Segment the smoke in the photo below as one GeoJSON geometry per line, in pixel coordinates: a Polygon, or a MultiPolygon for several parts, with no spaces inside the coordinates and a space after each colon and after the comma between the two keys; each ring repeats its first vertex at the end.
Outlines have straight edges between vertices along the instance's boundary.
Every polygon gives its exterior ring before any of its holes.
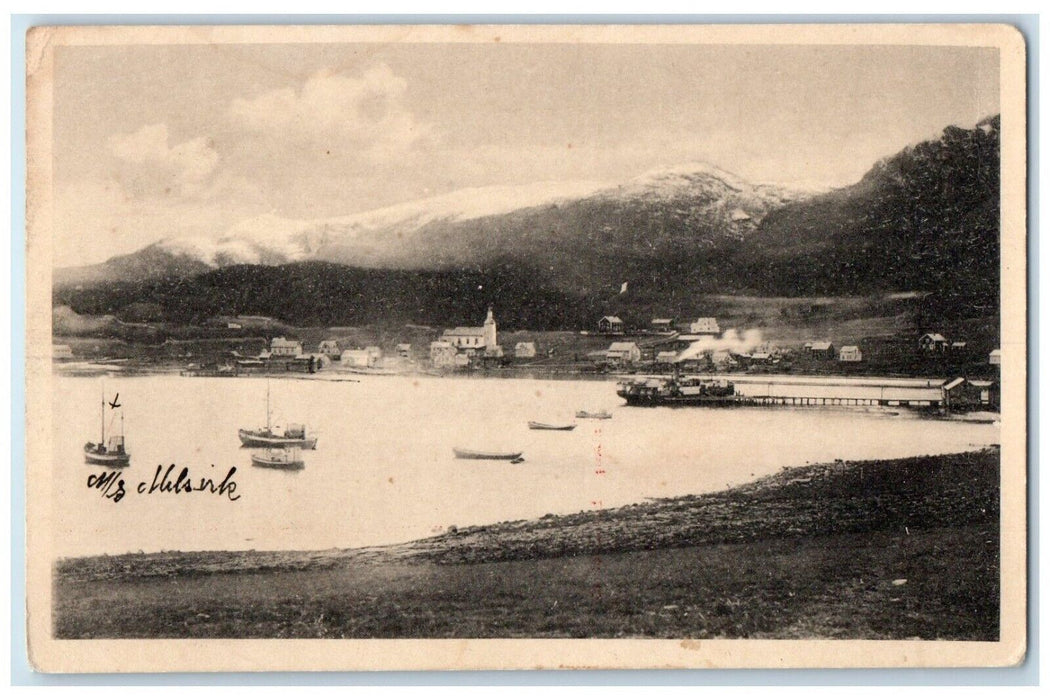
{"type": "Polygon", "coordinates": [[[740,334],[736,329],[728,329],[719,337],[704,337],[694,342],[677,356],[675,363],[697,358],[706,353],[718,351],[727,351],[734,354],[743,354],[751,352],[763,342],[761,330],[755,329],[749,329],[740,334]]]}

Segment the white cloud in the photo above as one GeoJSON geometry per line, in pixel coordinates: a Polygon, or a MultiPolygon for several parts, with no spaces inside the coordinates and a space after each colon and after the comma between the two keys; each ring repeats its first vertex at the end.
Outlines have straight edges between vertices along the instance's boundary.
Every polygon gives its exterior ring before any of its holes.
{"type": "Polygon", "coordinates": [[[199,191],[219,163],[219,155],[205,137],[199,137],[168,147],[169,136],[167,126],[162,123],[143,126],[131,134],[120,134],[109,137],[107,143],[110,153],[122,163],[119,178],[130,194],[141,196],[160,191],[192,195],[199,191]]]}
{"type": "Polygon", "coordinates": [[[418,122],[406,106],[404,99],[408,84],[385,64],[379,64],[365,70],[358,78],[322,70],[314,74],[297,91],[291,88],[282,88],[265,93],[253,99],[235,98],[228,109],[228,115],[234,125],[264,136],[280,140],[302,140],[341,147],[351,144],[359,155],[379,157],[405,151],[429,133],[429,127],[418,122]]]}

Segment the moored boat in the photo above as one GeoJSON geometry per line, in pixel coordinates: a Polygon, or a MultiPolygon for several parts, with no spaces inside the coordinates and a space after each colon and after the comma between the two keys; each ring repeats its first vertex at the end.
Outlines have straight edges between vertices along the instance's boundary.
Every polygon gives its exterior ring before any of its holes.
{"type": "Polygon", "coordinates": [[[283,447],[279,448],[273,448],[251,454],[251,462],[253,466],[271,468],[299,470],[305,468],[305,464],[301,456],[300,449],[296,447],[283,447]]]}
{"type": "Polygon", "coordinates": [[[567,431],[573,430],[576,426],[575,424],[552,424],[534,421],[528,421],[528,427],[533,430],[544,430],[567,431]]]}
{"type": "Polygon", "coordinates": [[[513,461],[521,459],[523,452],[503,452],[481,451],[470,449],[452,448],[456,458],[461,459],[496,460],[508,460],[513,461]]]}
{"type": "MultiPolygon", "coordinates": [[[[107,443],[105,425],[105,411],[107,403],[103,390],[100,414],[100,430],[101,436],[98,443],[88,442],[84,445],[85,463],[113,467],[122,467],[130,465],[130,455],[126,450],[123,429],[123,413],[121,413],[121,428],[119,433],[111,434],[107,443]]],[[[119,392],[110,406],[114,409],[118,407],[119,392]]]]}
{"type": "Polygon", "coordinates": [[[316,449],[317,437],[307,435],[306,427],[301,424],[290,424],[282,431],[277,431],[271,423],[270,394],[268,382],[267,387],[267,423],[265,428],[251,429],[242,428],[237,431],[243,447],[262,447],[266,448],[289,447],[295,447],[305,449],[316,449]]]}
{"type": "Polygon", "coordinates": [[[612,414],[607,411],[602,411],[594,412],[583,410],[576,411],[576,417],[582,419],[592,419],[603,420],[612,418],[612,414]]]}

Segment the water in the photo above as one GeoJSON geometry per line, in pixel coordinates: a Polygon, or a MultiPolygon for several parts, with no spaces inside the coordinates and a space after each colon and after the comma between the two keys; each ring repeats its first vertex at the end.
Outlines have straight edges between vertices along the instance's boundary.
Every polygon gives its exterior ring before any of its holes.
{"type": "Polygon", "coordinates": [[[622,406],[612,382],[417,377],[361,377],[359,383],[275,378],[270,385],[275,422],[304,422],[320,436],[317,451],[303,451],[307,468],[297,473],[251,467],[249,450],[240,447],[236,429],[265,425],[267,379],[257,378],[114,377],[104,380],[108,395],[119,390],[132,465],[121,472],[128,494],[117,504],[87,486],[87,477],[102,470],[83,463],[82,445],[98,437],[100,379],[55,376],[54,496],[55,550],[61,556],[138,551],[223,549],[320,549],[400,542],[463,526],[629,504],[643,499],[709,492],[775,472],[783,466],[846,459],[887,458],[968,450],[999,441],[999,427],[837,410],[745,408],[637,408],[622,406]],[[138,495],[135,486],[152,481],[156,466],[173,464],[218,482],[235,465],[238,501],[209,493],[138,495]],[[451,448],[524,451],[525,463],[456,460],[451,448]],[[529,431],[526,421],[577,422],[573,432],[529,431]],[[577,409],[611,409],[614,418],[603,421],[573,419],[577,409]]]}

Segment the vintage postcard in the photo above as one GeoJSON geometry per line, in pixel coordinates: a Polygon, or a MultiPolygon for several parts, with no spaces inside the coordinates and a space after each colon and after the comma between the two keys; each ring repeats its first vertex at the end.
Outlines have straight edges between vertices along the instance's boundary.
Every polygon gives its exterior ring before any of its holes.
{"type": "Polygon", "coordinates": [[[27,430],[27,641],[32,665],[42,672],[300,670],[1005,666],[1020,663],[1026,651],[1026,207],[1025,41],[1009,25],[885,25],[38,27],[28,33],[27,430]]]}

